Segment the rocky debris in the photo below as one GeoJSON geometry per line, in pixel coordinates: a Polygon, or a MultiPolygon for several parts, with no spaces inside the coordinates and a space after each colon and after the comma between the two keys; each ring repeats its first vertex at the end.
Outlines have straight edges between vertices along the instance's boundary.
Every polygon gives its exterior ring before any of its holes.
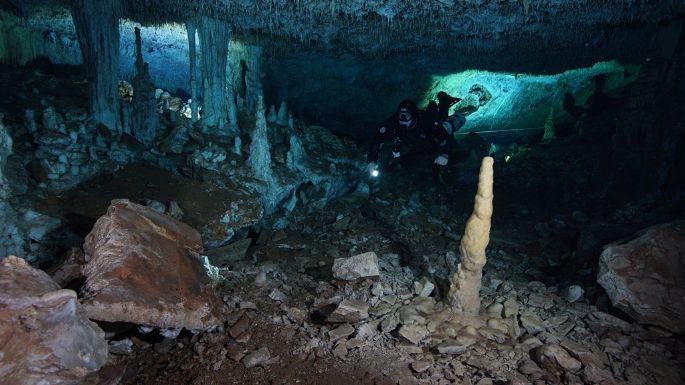
{"type": "Polygon", "coordinates": [[[359,300],[345,299],[337,307],[334,312],[329,315],[326,320],[331,323],[355,323],[368,318],[369,316],[368,310],[369,308],[367,303],[359,300]]]}
{"type": "Polygon", "coordinates": [[[372,277],[377,276],[380,274],[377,255],[373,252],[368,252],[348,258],[338,258],[333,261],[333,275],[336,279],[347,280],[354,280],[365,277],[372,277]]]}
{"type": "Polygon", "coordinates": [[[411,362],[411,369],[418,373],[422,373],[429,369],[432,365],[433,364],[431,361],[427,360],[420,360],[416,361],[411,362]]]}
{"type": "Polygon", "coordinates": [[[109,341],[109,352],[112,354],[123,355],[127,355],[132,353],[133,349],[133,343],[130,339],[126,338],[127,339],[109,341]]]}
{"type": "Polygon", "coordinates": [[[429,335],[429,332],[424,325],[412,324],[414,325],[403,325],[399,331],[399,335],[403,337],[410,342],[417,345],[425,338],[429,335]]]}
{"type": "Polygon", "coordinates": [[[219,214],[216,218],[209,218],[206,225],[201,228],[203,239],[207,248],[216,248],[224,245],[243,230],[248,228],[261,220],[264,214],[264,210],[259,200],[244,190],[237,190],[238,195],[227,205],[224,212],[219,214]]]}
{"type": "Polygon", "coordinates": [[[46,273],[32,268],[21,258],[11,256],[0,260],[0,334],[0,344],[3,348],[0,357],[0,374],[6,384],[36,384],[40,383],[61,384],[78,384],[86,374],[96,371],[105,364],[107,356],[107,345],[102,330],[96,325],[88,320],[77,300],[76,293],[71,290],[61,290],[46,273]]]}
{"type": "Polygon", "coordinates": [[[243,357],[242,361],[246,368],[251,368],[265,364],[271,357],[269,349],[263,346],[262,348],[250,353],[243,357]]]}
{"type": "Polygon", "coordinates": [[[245,314],[229,329],[229,333],[232,337],[237,338],[241,335],[248,331],[250,321],[248,316],[245,314]]]}
{"type": "Polygon", "coordinates": [[[125,164],[133,160],[140,149],[125,143],[123,138],[126,134],[115,136],[105,129],[97,129],[88,122],[86,112],[68,113],[64,117],[50,105],[43,110],[43,117],[42,126],[33,133],[36,150],[34,155],[37,166],[34,176],[48,188],[54,191],[64,191],[97,174],[104,168],[114,164],[125,164]]]}
{"type": "Polygon", "coordinates": [[[572,303],[577,301],[581,299],[583,296],[585,292],[583,288],[581,286],[577,285],[572,285],[568,287],[567,287],[562,294],[562,297],[567,301],[572,303]]]}
{"type": "Polygon", "coordinates": [[[113,200],[106,215],[98,219],[92,231],[86,238],[84,249],[88,263],[83,269],[87,279],[83,290],[88,294],[83,304],[90,318],[111,322],[129,322],[163,328],[212,329],[220,325],[223,308],[210,287],[210,281],[199,260],[202,245],[199,233],[186,225],[151,209],[123,200],[113,200]]]}
{"type": "Polygon", "coordinates": [[[458,341],[454,340],[449,340],[437,345],[437,349],[440,354],[451,355],[458,355],[463,353],[467,350],[467,345],[458,341]]]}
{"type": "Polygon", "coordinates": [[[253,241],[248,238],[241,240],[239,240],[228,245],[209,250],[204,253],[209,259],[213,265],[220,267],[225,267],[244,259],[247,251],[253,241]]]}
{"type": "Polygon", "coordinates": [[[682,279],[685,274],[685,222],[682,221],[650,227],[629,240],[614,243],[607,246],[600,258],[597,281],[606,291],[615,306],[628,314],[640,323],[660,326],[677,333],[685,333],[685,285],[682,279]]]}
{"type": "Polygon", "coordinates": [[[420,281],[414,282],[414,293],[418,296],[422,297],[426,297],[430,296],[436,286],[425,277],[423,277],[420,281]]]}
{"type": "Polygon", "coordinates": [[[354,327],[348,324],[346,324],[339,327],[328,332],[330,342],[334,342],[352,335],[355,331],[354,327]]]}
{"type": "Polygon", "coordinates": [[[550,374],[551,374],[554,381],[558,381],[563,378],[568,378],[569,374],[578,372],[581,368],[582,364],[577,360],[570,356],[567,351],[560,346],[555,344],[547,344],[532,350],[531,355],[536,362],[550,374]]]}

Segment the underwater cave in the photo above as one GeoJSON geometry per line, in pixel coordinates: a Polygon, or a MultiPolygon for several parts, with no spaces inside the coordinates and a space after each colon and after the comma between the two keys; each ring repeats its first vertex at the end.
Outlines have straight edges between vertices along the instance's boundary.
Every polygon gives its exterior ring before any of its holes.
{"type": "Polygon", "coordinates": [[[2,0],[0,10],[0,383],[9,385],[354,384],[380,385],[439,384],[511,385],[584,384],[685,384],[685,3],[681,0],[424,0],[2,0]]]}

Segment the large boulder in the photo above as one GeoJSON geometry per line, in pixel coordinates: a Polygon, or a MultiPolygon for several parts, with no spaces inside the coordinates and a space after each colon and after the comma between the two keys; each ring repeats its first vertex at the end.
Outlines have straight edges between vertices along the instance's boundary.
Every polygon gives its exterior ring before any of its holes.
{"type": "Polygon", "coordinates": [[[113,200],[105,216],[99,218],[84,244],[87,263],[83,270],[86,277],[84,306],[90,318],[110,322],[122,321],[164,328],[185,328],[193,330],[206,330],[215,328],[222,323],[223,306],[213,291],[210,279],[204,269],[199,255],[202,251],[202,241],[199,233],[183,223],[149,208],[122,199],[113,200]]]}
{"type": "Polygon", "coordinates": [[[631,316],[639,323],[657,325],[677,333],[685,333],[685,282],[683,278],[685,274],[685,220],[651,227],[639,233],[632,240],[616,242],[607,246],[600,258],[599,264],[598,283],[605,289],[614,305],[631,316]]]}
{"type": "Polygon", "coordinates": [[[88,320],[78,303],[76,293],[71,290],[60,290],[59,286],[44,272],[33,268],[24,260],[13,255],[0,260],[0,383],[21,385],[26,384],[77,384],[89,373],[96,371],[103,366],[107,358],[108,348],[103,331],[95,324],[88,320]]]}

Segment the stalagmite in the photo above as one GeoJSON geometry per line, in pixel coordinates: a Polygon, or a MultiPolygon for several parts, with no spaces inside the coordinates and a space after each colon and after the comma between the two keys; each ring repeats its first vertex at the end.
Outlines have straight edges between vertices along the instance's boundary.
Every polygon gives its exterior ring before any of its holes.
{"type": "Polygon", "coordinates": [[[264,111],[264,107],[261,95],[258,100],[256,119],[256,125],[251,135],[252,141],[250,147],[250,154],[247,162],[256,178],[270,184],[273,182],[273,176],[271,168],[271,157],[267,133],[267,124],[264,111]]]}
{"type": "Polygon", "coordinates": [[[288,113],[287,106],[285,101],[282,101],[277,115],[276,122],[277,124],[285,126],[288,122],[288,113]]]}
{"type": "Polygon", "coordinates": [[[486,248],[489,242],[489,236],[491,224],[493,193],[493,158],[485,157],[482,162],[479,177],[478,190],[475,200],[473,213],[467,222],[465,232],[460,245],[461,261],[457,268],[457,272],[453,275],[448,296],[450,304],[456,309],[472,314],[478,314],[480,307],[480,299],[479,292],[481,287],[482,269],[486,262],[486,248]]]}
{"type": "Polygon", "coordinates": [[[83,57],[84,67],[89,82],[90,94],[90,110],[95,121],[103,124],[112,130],[118,130],[118,110],[119,102],[117,94],[117,75],[119,67],[119,17],[122,13],[121,4],[118,0],[107,1],[73,0],[71,11],[83,57]]]}
{"type": "Polygon", "coordinates": [[[277,119],[277,114],[276,110],[275,105],[271,105],[269,109],[268,114],[266,117],[266,120],[271,123],[275,123],[277,119]]]}
{"type": "Polygon", "coordinates": [[[191,108],[191,118],[192,122],[196,122],[198,119],[198,105],[197,74],[196,63],[197,65],[196,48],[196,29],[194,24],[192,21],[188,21],[186,25],[189,47],[189,79],[191,94],[190,106],[191,108]]]}
{"type": "Polygon", "coordinates": [[[234,136],[238,131],[235,117],[230,117],[230,113],[235,114],[235,108],[232,87],[228,87],[227,83],[228,49],[231,32],[230,28],[222,21],[203,16],[198,25],[198,32],[200,44],[200,62],[202,74],[203,112],[202,120],[205,131],[216,130],[221,135],[234,136]]]}
{"type": "Polygon", "coordinates": [[[155,140],[158,123],[158,115],[156,112],[157,104],[155,96],[156,89],[150,77],[148,65],[143,59],[140,29],[135,27],[135,41],[136,57],[135,62],[136,74],[132,81],[134,91],[132,99],[133,114],[132,119],[132,125],[133,135],[141,142],[148,145],[152,144],[155,140]]]}

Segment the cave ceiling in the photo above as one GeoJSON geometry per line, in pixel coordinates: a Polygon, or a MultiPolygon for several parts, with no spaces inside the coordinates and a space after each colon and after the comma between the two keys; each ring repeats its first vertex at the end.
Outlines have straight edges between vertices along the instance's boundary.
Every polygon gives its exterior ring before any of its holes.
{"type": "MultiPolygon", "coordinates": [[[[304,0],[122,0],[122,16],[149,26],[172,22],[183,23],[203,16],[224,20],[230,25],[235,37],[245,42],[258,44],[275,52],[328,52],[366,57],[380,57],[423,56],[433,63],[446,62],[462,68],[539,72],[555,72],[608,59],[641,60],[649,57],[655,31],[671,21],[682,18],[685,11],[685,0],[644,1],[638,0],[431,0],[416,1],[396,0],[342,0],[326,1],[304,0]]],[[[17,13],[29,13],[38,5],[68,6],[68,1],[22,0],[6,0],[4,8],[17,13]]]]}

